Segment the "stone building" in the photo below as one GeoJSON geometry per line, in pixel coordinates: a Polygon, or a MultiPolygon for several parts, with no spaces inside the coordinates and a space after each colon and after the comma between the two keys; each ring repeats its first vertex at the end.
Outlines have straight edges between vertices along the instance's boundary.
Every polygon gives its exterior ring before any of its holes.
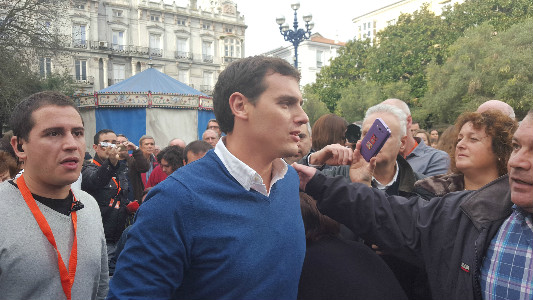
{"type": "Polygon", "coordinates": [[[219,74],[230,61],[244,57],[244,39],[246,26],[236,4],[230,0],[210,1],[203,7],[195,0],[191,0],[179,7],[176,2],[139,0],[72,0],[65,17],[69,19],[61,29],[63,35],[70,36],[67,54],[60,57],[39,57],[39,71],[44,76],[53,71],[70,73],[78,85],[77,93],[90,94],[137,74],[151,66],[168,75],[203,92],[210,94],[219,74]]]}
{"type": "Polygon", "coordinates": [[[352,19],[352,21],[356,27],[356,34],[355,39],[360,40],[369,39],[374,40],[377,33],[386,27],[395,24],[399,16],[403,13],[412,13],[420,9],[421,6],[426,3],[428,4],[428,9],[439,16],[446,7],[455,4],[464,2],[464,0],[402,0],[400,1],[395,1],[394,3],[356,17],[352,19]]]}

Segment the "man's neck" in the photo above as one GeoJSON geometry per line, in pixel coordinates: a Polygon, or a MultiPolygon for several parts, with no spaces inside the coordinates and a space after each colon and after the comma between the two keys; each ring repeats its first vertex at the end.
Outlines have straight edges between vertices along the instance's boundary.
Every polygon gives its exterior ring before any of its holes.
{"type": "MultiPolygon", "coordinates": [[[[38,195],[42,197],[54,199],[64,199],[68,196],[70,189],[70,185],[62,186],[57,186],[46,184],[41,183],[33,179],[32,176],[25,171],[23,175],[24,175],[24,180],[29,190],[32,194],[38,195]]],[[[16,178],[15,183],[19,184],[19,180],[16,178]]]]}
{"type": "Polygon", "coordinates": [[[260,175],[268,191],[272,177],[273,160],[276,158],[267,158],[261,155],[260,154],[259,150],[251,149],[250,144],[245,142],[241,139],[239,139],[229,133],[224,139],[224,142],[226,147],[230,153],[247,165],[255,171],[260,175]]]}
{"type": "Polygon", "coordinates": [[[402,156],[405,157],[411,153],[416,144],[416,141],[413,136],[408,134],[406,140],[405,147],[401,153],[402,156]]]}
{"type": "Polygon", "coordinates": [[[392,161],[394,162],[382,165],[376,165],[376,167],[374,171],[373,177],[381,183],[381,184],[386,185],[393,180],[394,176],[396,172],[396,161],[392,161]]]}

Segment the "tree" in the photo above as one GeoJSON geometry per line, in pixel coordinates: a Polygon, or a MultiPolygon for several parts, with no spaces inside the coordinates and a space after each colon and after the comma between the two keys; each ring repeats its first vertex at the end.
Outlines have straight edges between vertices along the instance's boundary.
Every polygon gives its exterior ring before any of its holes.
{"type": "Polygon", "coordinates": [[[344,89],[341,92],[342,96],[338,103],[337,108],[335,113],[350,122],[361,120],[363,120],[367,109],[389,98],[409,99],[410,87],[407,83],[401,82],[389,83],[383,86],[373,81],[358,81],[344,89]]]}
{"type": "Polygon", "coordinates": [[[330,112],[334,112],[337,102],[341,96],[341,90],[353,83],[366,77],[366,70],[365,63],[367,55],[372,48],[369,41],[350,41],[343,47],[339,49],[339,56],[332,60],[329,66],[325,66],[317,76],[316,81],[307,89],[308,93],[318,96],[321,101],[325,103],[330,112]]]}
{"type": "Polygon", "coordinates": [[[426,4],[412,14],[401,14],[395,25],[389,26],[377,34],[377,41],[380,45],[369,55],[366,65],[369,71],[369,79],[377,82],[383,85],[401,80],[407,82],[411,87],[411,98],[422,97],[426,90],[425,68],[431,61],[441,65],[446,55],[446,48],[450,43],[451,37],[441,18],[429,10],[426,4]]]}
{"type": "Polygon", "coordinates": [[[430,118],[443,123],[453,123],[459,114],[464,111],[475,110],[480,103],[492,99],[498,99],[509,103],[515,110],[518,117],[523,117],[533,106],[533,75],[531,71],[533,67],[533,37],[531,33],[533,29],[533,18],[515,25],[503,32],[496,32],[494,26],[487,23],[469,30],[450,47],[450,58],[441,66],[432,63],[428,69],[428,92],[421,102],[422,109],[418,112],[418,118],[430,118]]]}
{"type": "Polygon", "coordinates": [[[52,0],[26,0],[10,1],[0,0],[0,126],[6,123],[12,110],[19,101],[31,94],[46,89],[54,89],[62,91],[70,91],[72,81],[64,76],[58,74],[47,79],[42,78],[35,72],[38,57],[48,57],[60,55],[65,48],[67,38],[59,33],[59,29],[64,26],[67,19],[61,16],[70,1],[52,0]]]}
{"type": "Polygon", "coordinates": [[[307,92],[303,106],[304,111],[307,113],[311,126],[320,116],[329,113],[329,111],[324,103],[320,101],[318,96],[307,92]]]}

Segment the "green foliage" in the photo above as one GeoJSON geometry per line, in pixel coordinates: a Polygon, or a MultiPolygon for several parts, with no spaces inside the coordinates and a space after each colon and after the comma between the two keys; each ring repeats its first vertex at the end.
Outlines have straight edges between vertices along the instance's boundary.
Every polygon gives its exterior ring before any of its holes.
{"type": "Polygon", "coordinates": [[[317,77],[316,83],[311,85],[309,91],[325,103],[330,111],[335,111],[349,120],[360,118],[362,110],[375,100],[383,98],[378,91],[384,91],[388,85],[400,82],[409,86],[408,94],[403,87],[400,98],[408,103],[414,118],[429,126],[441,122],[453,122],[458,112],[473,108],[482,101],[495,98],[506,101],[521,113],[528,108],[533,91],[531,75],[523,70],[531,69],[532,55],[527,52],[529,39],[527,31],[521,31],[513,26],[533,16],[533,0],[467,0],[443,12],[442,16],[436,16],[424,6],[415,13],[401,15],[395,25],[389,26],[377,34],[377,38],[372,46],[368,41],[351,41],[340,51],[340,55],[332,61],[330,67],[324,67],[317,77]],[[479,36],[466,29],[485,28],[487,34],[479,36]],[[510,43],[521,49],[517,52],[509,47],[505,53],[504,48],[510,43]],[[455,65],[451,68],[439,68],[445,63],[455,65]],[[514,29],[514,34],[505,35],[504,31],[514,29]],[[498,48],[493,41],[498,39],[498,48]]]}
{"type": "Polygon", "coordinates": [[[383,86],[371,81],[359,81],[342,90],[342,96],[338,103],[337,108],[335,113],[345,119],[350,123],[356,121],[363,120],[366,110],[372,106],[377,104],[384,100],[391,98],[408,99],[409,95],[410,87],[406,82],[399,82],[389,83],[383,86]]]}
{"type": "Polygon", "coordinates": [[[389,26],[376,35],[380,45],[369,55],[367,63],[370,79],[383,85],[392,82],[403,80],[411,85],[411,97],[415,98],[423,96],[426,90],[425,68],[431,62],[441,63],[446,55],[445,51],[451,40],[448,29],[444,26],[441,18],[435,15],[424,5],[420,10],[411,14],[402,14],[395,25],[389,26]]]}
{"type": "Polygon", "coordinates": [[[305,93],[305,100],[303,106],[304,111],[308,114],[309,121],[312,126],[316,120],[323,115],[329,113],[329,111],[325,104],[321,101],[320,101],[318,96],[310,93],[308,92],[309,93],[305,93]]]}
{"type": "Polygon", "coordinates": [[[331,64],[322,68],[321,72],[317,76],[316,82],[308,88],[309,93],[315,94],[321,101],[325,103],[330,112],[334,112],[337,102],[341,97],[340,91],[356,81],[363,79],[366,75],[365,63],[368,53],[372,48],[369,41],[365,41],[350,41],[343,47],[339,51],[339,56],[331,61],[331,64]]]}
{"type": "Polygon", "coordinates": [[[515,25],[504,32],[498,33],[493,26],[487,23],[467,31],[464,37],[460,38],[450,48],[451,55],[444,65],[431,64],[428,69],[428,94],[420,101],[423,108],[420,112],[420,117],[433,119],[438,122],[453,123],[457,116],[464,111],[475,110],[478,105],[485,101],[492,99],[498,99],[509,103],[515,110],[518,117],[524,116],[527,111],[533,107],[533,75],[531,71],[533,67],[533,19],[529,19],[524,22],[515,25]]]}

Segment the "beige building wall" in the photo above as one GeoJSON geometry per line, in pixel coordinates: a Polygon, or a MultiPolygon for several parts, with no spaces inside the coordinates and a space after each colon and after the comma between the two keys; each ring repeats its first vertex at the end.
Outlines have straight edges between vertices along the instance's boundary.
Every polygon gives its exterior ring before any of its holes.
{"type": "Polygon", "coordinates": [[[194,0],[190,0],[186,6],[178,6],[176,2],[139,0],[72,0],[69,8],[65,15],[67,25],[59,28],[68,39],[68,51],[64,55],[47,58],[35,58],[39,60],[51,60],[49,64],[51,71],[57,72],[67,71],[79,86],[77,93],[93,93],[134,75],[151,66],[207,94],[211,94],[218,75],[229,62],[245,56],[244,40],[246,27],[243,16],[237,10],[237,5],[231,0],[216,1],[210,6],[202,7],[194,0]]]}
{"type": "Polygon", "coordinates": [[[429,4],[428,9],[438,15],[440,15],[446,6],[452,6],[456,3],[461,3],[465,0],[402,0],[357,17],[352,20],[356,28],[356,34],[355,39],[362,40],[369,38],[373,41],[377,33],[389,25],[395,24],[399,16],[403,13],[412,13],[419,9],[425,3],[429,4]]]}

